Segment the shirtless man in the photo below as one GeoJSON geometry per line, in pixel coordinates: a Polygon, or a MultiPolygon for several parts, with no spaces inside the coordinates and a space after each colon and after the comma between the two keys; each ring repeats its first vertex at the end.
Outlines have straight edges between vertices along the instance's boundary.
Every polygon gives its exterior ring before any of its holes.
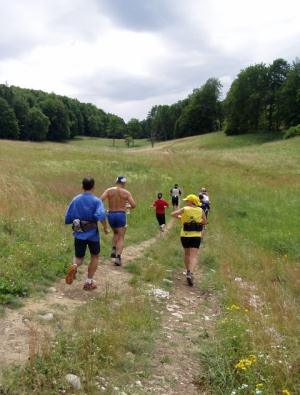
{"type": "Polygon", "coordinates": [[[126,177],[122,176],[118,176],[116,180],[116,186],[106,189],[101,196],[102,201],[108,200],[108,215],[107,217],[110,225],[113,231],[112,249],[111,258],[115,259],[115,266],[121,266],[121,256],[124,246],[124,240],[126,229],[126,211],[129,205],[133,209],[137,206],[130,192],[125,189],[126,177]]]}

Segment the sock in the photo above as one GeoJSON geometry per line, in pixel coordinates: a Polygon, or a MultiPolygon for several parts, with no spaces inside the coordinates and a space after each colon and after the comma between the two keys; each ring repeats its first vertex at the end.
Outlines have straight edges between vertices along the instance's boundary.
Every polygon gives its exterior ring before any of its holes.
{"type": "Polygon", "coordinates": [[[86,279],[86,283],[91,284],[92,284],[93,280],[94,279],[88,278],[86,279]]]}
{"type": "Polygon", "coordinates": [[[114,245],[112,248],[113,253],[114,252],[116,251],[116,247],[114,245]]]}

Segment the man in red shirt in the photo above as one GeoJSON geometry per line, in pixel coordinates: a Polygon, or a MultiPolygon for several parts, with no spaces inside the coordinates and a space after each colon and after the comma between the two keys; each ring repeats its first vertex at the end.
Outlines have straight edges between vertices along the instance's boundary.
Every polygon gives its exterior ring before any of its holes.
{"type": "Polygon", "coordinates": [[[165,209],[169,207],[169,203],[162,198],[162,193],[158,193],[157,198],[157,200],[155,200],[152,206],[153,207],[155,208],[156,213],[156,217],[160,227],[160,230],[163,232],[165,229],[165,223],[166,225],[165,216],[165,209]]]}

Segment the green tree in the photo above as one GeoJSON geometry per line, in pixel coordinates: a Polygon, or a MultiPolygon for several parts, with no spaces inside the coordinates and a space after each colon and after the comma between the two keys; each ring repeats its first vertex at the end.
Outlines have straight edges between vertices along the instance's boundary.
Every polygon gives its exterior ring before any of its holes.
{"type": "Polygon", "coordinates": [[[49,118],[45,115],[43,113],[39,108],[35,107],[34,107],[29,110],[28,131],[28,137],[30,140],[37,141],[41,141],[46,140],[50,123],[49,118]]]}
{"type": "Polygon", "coordinates": [[[8,104],[6,100],[2,98],[0,98],[0,138],[5,139],[18,139],[19,137],[19,128],[17,120],[15,114],[13,110],[8,104]]]}
{"type": "Polygon", "coordinates": [[[17,93],[16,93],[14,98],[13,101],[13,108],[18,122],[20,133],[20,139],[23,140],[27,140],[28,138],[28,124],[29,110],[30,108],[26,98],[17,93]]]}
{"type": "Polygon", "coordinates": [[[283,59],[275,59],[268,69],[268,82],[267,107],[268,130],[278,130],[280,127],[280,107],[282,106],[280,93],[282,86],[286,80],[290,67],[288,63],[283,59]]]}
{"type": "Polygon", "coordinates": [[[119,139],[124,138],[124,137],[126,133],[126,125],[123,119],[115,115],[111,114],[109,114],[109,120],[107,128],[107,136],[112,139],[113,139],[113,146],[115,146],[115,139],[119,139]]]}
{"type": "Polygon", "coordinates": [[[285,127],[295,126],[300,124],[300,61],[296,60],[292,65],[290,70],[287,75],[287,77],[282,86],[280,94],[281,105],[280,108],[280,117],[285,127]]]}
{"type": "Polygon", "coordinates": [[[48,118],[50,122],[47,139],[51,140],[58,141],[70,138],[70,124],[68,112],[62,101],[53,95],[51,95],[41,102],[40,106],[43,112],[48,118]]]}
{"type": "Polygon", "coordinates": [[[253,66],[250,66],[240,72],[235,80],[232,84],[225,101],[226,122],[226,126],[225,130],[226,134],[238,134],[262,130],[267,128],[267,99],[269,83],[268,78],[268,69],[266,65],[262,64],[258,64],[253,66]]]}
{"type": "Polygon", "coordinates": [[[133,118],[129,120],[127,124],[127,133],[131,138],[131,144],[134,145],[134,139],[136,139],[141,138],[142,132],[142,127],[139,120],[135,118],[133,118]]]}
{"type": "Polygon", "coordinates": [[[218,129],[220,121],[220,104],[219,99],[221,92],[221,88],[222,86],[219,80],[211,77],[200,89],[195,89],[192,94],[187,105],[183,108],[182,113],[176,123],[175,131],[176,137],[182,137],[210,132],[218,129]]]}

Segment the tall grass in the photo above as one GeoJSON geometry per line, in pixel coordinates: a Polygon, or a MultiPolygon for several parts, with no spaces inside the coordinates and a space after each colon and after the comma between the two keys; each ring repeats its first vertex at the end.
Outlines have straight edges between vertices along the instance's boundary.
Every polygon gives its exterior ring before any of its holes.
{"type": "MultiPolygon", "coordinates": [[[[127,243],[135,243],[153,236],[158,229],[153,212],[149,207],[157,192],[162,191],[166,197],[172,184],[178,182],[186,193],[197,192],[201,186],[206,186],[211,196],[213,209],[209,217],[209,229],[205,241],[205,253],[202,257],[204,272],[202,285],[219,295],[222,309],[215,334],[202,344],[199,359],[206,367],[206,372],[201,379],[207,389],[217,394],[246,393],[279,394],[285,389],[295,394],[300,392],[299,373],[298,336],[300,327],[297,312],[299,308],[299,262],[300,228],[298,224],[300,202],[299,167],[300,140],[269,141],[261,136],[244,136],[225,138],[221,132],[163,144],[156,150],[134,150],[118,152],[89,141],[76,141],[70,144],[40,144],[0,142],[1,163],[0,176],[6,188],[1,190],[0,227],[0,245],[3,252],[0,262],[1,282],[0,292],[6,303],[12,296],[27,294],[63,273],[72,253],[70,231],[63,226],[63,214],[68,201],[78,192],[82,177],[89,174],[96,178],[98,195],[111,184],[117,174],[126,174],[129,180],[128,186],[138,203],[137,209],[130,214],[127,243]],[[242,360],[251,360],[244,371],[242,360]]],[[[139,295],[146,283],[168,286],[163,280],[169,276],[167,270],[178,268],[181,264],[181,250],[176,227],[166,239],[162,239],[148,255],[127,267],[133,274],[131,282],[139,295]]],[[[103,239],[104,255],[108,252],[109,241],[103,239]]],[[[116,361],[123,356],[111,355],[112,360],[116,361]]],[[[85,333],[83,327],[78,332],[85,333]]]]}

